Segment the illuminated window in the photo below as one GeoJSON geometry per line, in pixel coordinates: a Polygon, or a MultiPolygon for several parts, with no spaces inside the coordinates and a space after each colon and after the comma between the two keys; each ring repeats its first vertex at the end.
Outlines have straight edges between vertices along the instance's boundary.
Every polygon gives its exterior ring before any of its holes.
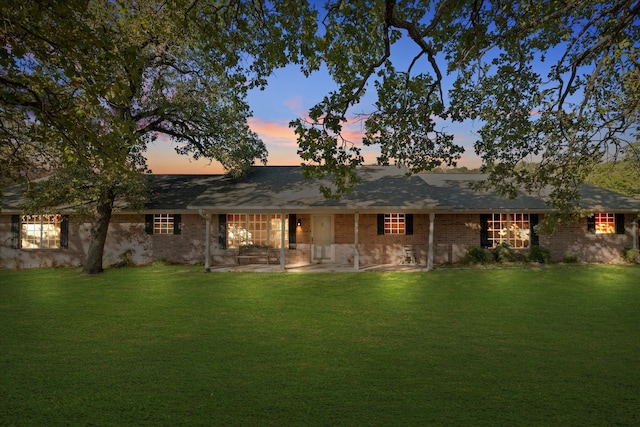
{"type": "Polygon", "coordinates": [[[489,214],[487,220],[487,246],[491,247],[495,247],[505,242],[514,248],[527,248],[530,244],[531,224],[529,214],[489,214]]]}
{"type": "Polygon", "coordinates": [[[405,214],[384,214],[384,234],[405,234],[405,214]]]}
{"type": "Polygon", "coordinates": [[[176,235],[181,234],[182,227],[180,214],[149,214],[145,216],[145,231],[147,234],[170,235],[176,235]]]}
{"type": "Polygon", "coordinates": [[[285,248],[288,248],[289,242],[289,226],[288,215],[285,215],[284,230],[282,230],[282,215],[278,214],[228,214],[226,227],[228,248],[237,248],[244,245],[261,245],[276,248],[281,248],[281,236],[284,231],[285,248]]]}
{"type": "Polygon", "coordinates": [[[414,228],[413,214],[381,214],[377,214],[377,235],[413,235],[413,226],[414,228]]]}
{"type": "Polygon", "coordinates": [[[174,234],[174,216],[171,214],[155,214],[154,217],[153,230],[153,234],[174,234]]]}
{"type": "Polygon", "coordinates": [[[625,214],[597,213],[587,218],[587,228],[588,232],[598,234],[625,234],[625,214]]]}
{"type": "Polygon", "coordinates": [[[20,247],[24,249],[58,249],[61,247],[62,225],[62,216],[56,214],[52,215],[24,215],[21,217],[20,232],[20,247]]]}
{"type": "Polygon", "coordinates": [[[595,234],[613,234],[616,232],[615,219],[615,215],[607,213],[596,213],[595,216],[595,234]]]}

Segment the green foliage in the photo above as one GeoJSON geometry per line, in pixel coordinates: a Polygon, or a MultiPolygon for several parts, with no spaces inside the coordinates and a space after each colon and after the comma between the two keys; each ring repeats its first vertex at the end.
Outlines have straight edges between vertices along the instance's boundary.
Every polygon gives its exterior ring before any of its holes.
{"type": "Polygon", "coordinates": [[[454,138],[455,126],[446,129],[441,120],[461,121],[472,120],[482,123],[473,149],[483,160],[483,170],[491,175],[484,185],[512,198],[522,189],[534,191],[550,186],[549,201],[568,221],[577,218],[578,187],[606,152],[628,150],[628,135],[634,133],[640,118],[640,84],[637,52],[640,29],[637,23],[637,5],[633,2],[616,1],[508,3],[502,1],[398,2],[383,0],[328,1],[322,14],[323,30],[308,59],[315,65],[320,57],[337,86],[309,111],[308,120],[299,119],[292,122],[299,140],[299,154],[307,164],[309,176],[331,176],[335,181],[334,195],[351,190],[355,166],[363,163],[359,141],[348,140],[342,129],[355,114],[364,119],[363,145],[379,147],[378,163],[405,164],[412,173],[456,163],[463,153],[462,143],[454,138]],[[369,90],[375,90],[373,108],[366,109],[364,99],[369,90]]]}
{"type": "Polygon", "coordinates": [[[574,254],[565,254],[563,257],[563,263],[568,264],[573,264],[580,263],[580,260],[578,256],[574,254]]]}
{"type": "Polygon", "coordinates": [[[538,245],[535,245],[530,247],[529,251],[528,258],[530,262],[536,262],[542,264],[547,264],[551,262],[551,253],[549,249],[543,247],[538,245]]]}
{"type": "Polygon", "coordinates": [[[118,268],[133,267],[136,265],[134,259],[133,261],[133,256],[134,252],[132,249],[128,249],[119,255],[119,261],[112,265],[111,267],[114,268],[118,268]]]}
{"type": "Polygon", "coordinates": [[[612,160],[606,161],[595,166],[592,172],[587,178],[586,182],[595,185],[606,188],[611,190],[631,197],[640,198],[640,142],[633,143],[623,152],[616,156],[614,155],[612,160]]]}
{"type": "Polygon", "coordinates": [[[489,262],[489,256],[487,252],[483,248],[477,247],[470,247],[467,251],[464,261],[465,263],[478,264],[485,264],[489,262]]]}
{"type": "Polygon", "coordinates": [[[493,256],[495,261],[499,263],[503,263],[512,262],[516,261],[516,251],[507,243],[502,243],[498,245],[493,249],[493,256]]]}
{"type": "Polygon", "coordinates": [[[625,248],[623,251],[623,256],[626,261],[632,263],[640,263],[640,251],[639,249],[629,248],[625,248]]]}
{"type": "Polygon", "coordinates": [[[0,135],[2,139],[0,184],[27,174],[34,164],[46,164],[53,173],[50,182],[32,186],[30,211],[68,203],[93,218],[88,263],[92,272],[101,271],[102,247],[115,200],[127,197],[131,207],[136,207],[146,196],[142,174],[147,171],[145,149],[161,134],[168,136],[179,154],[218,160],[234,177],[243,174],[256,161],[266,163],[266,147],[246,122],[251,113],[245,99],[249,89],[263,86],[272,70],[289,62],[299,62],[316,30],[315,15],[305,2],[287,0],[270,3],[247,1],[223,3],[211,0],[158,2],[154,0],[101,1],[97,0],[56,0],[45,2],[9,0],[0,3],[0,135]]]}

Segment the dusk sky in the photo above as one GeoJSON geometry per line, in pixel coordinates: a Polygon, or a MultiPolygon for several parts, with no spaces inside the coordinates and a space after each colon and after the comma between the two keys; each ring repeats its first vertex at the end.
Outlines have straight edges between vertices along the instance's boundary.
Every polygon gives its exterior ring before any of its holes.
{"type": "MultiPolygon", "coordinates": [[[[268,165],[299,165],[301,160],[297,153],[296,135],[288,125],[291,120],[307,116],[309,108],[319,102],[328,91],[335,87],[327,72],[318,71],[307,79],[295,64],[286,68],[277,70],[264,91],[253,90],[247,100],[254,114],[249,120],[250,127],[265,142],[268,152],[268,165]]],[[[148,165],[153,173],[170,174],[204,174],[225,172],[218,163],[203,159],[197,161],[176,153],[168,137],[162,136],[147,150],[148,165]]],[[[439,129],[454,133],[456,142],[463,145],[466,151],[458,166],[477,167],[479,162],[473,150],[473,142],[477,139],[476,132],[480,127],[479,123],[452,123],[441,119],[439,129]]],[[[375,100],[375,88],[370,84],[364,100],[359,106],[353,109],[348,129],[348,139],[361,145],[362,123],[358,122],[357,113],[372,113],[375,100]]],[[[366,164],[374,164],[378,150],[376,146],[363,151],[366,164]]],[[[410,46],[394,45],[396,52],[406,46],[405,57],[411,57],[410,46]]],[[[403,58],[392,58],[398,68],[403,58]]]]}

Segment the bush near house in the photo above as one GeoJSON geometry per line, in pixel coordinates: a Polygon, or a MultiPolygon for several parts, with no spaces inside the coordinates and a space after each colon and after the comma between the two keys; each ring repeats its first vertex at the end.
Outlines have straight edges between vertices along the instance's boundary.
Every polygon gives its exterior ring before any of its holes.
{"type": "Polygon", "coordinates": [[[626,261],[632,263],[640,263],[640,251],[639,249],[629,248],[625,248],[623,251],[623,256],[626,261]]]}
{"type": "Polygon", "coordinates": [[[563,263],[568,264],[575,264],[580,263],[580,260],[578,256],[577,255],[568,253],[563,256],[563,263]]]}
{"type": "Polygon", "coordinates": [[[469,248],[465,257],[465,263],[470,264],[485,264],[489,262],[489,256],[486,250],[482,248],[478,247],[469,248]]]}
{"type": "Polygon", "coordinates": [[[495,261],[499,263],[513,262],[516,261],[516,253],[508,243],[502,243],[498,245],[493,249],[493,256],[495,261]]]}
{"type": "Polygon", "coordinates": [[[549,264],[551,261],[551,253],[548,249],[538,245],[530,247],[528,258],[530,262],[536,262],[542,264],[549,264]]]}

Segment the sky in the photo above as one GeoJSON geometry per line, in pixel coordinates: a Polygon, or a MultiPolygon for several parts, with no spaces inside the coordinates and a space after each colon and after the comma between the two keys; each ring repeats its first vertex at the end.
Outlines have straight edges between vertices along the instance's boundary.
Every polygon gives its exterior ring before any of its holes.
{"type": "MultiPolygon", "coordinates": [[[[248,121],[250,127],[264,142],[268,151],[268,165],[298,165],[303,161],[297,154],[297,142],[293,129],[288,127],[290,121],[308,115],[308,110],[322,99],[334,87],[327,71],[318,71],[307,78],[295,64],[275,71],[264,91],[257,90],[251,91],[247,100],[254,115],[248,121]]],[[[218,163],[203,159],[196,161],[187,156],[177,154],[168,137],[162,135],[147,149],[147,163],[152,172],[158,174],[198,174],[223,173],[224,169],[218,163]]],[[[480,127],[471,123],[452,123],[441,120],[441,129],[454,133],[456,142],[465,146],[466,152],[457,166],[478,167],[480,163],[473,151],[473,143],[476,139],[475,133],[480,127]]],[[[362,141],[362,124],[353,116],[347,128],[348,139],[352,141],[362,141]]],[[[352,111],[356,112],[372,112],[374,102],[374,89],[370,88],[362,103],[352,111]]],[[[366,164],[375,164],[378,149],[374,147],[364,147],[360,145],[366,164]]]]}

